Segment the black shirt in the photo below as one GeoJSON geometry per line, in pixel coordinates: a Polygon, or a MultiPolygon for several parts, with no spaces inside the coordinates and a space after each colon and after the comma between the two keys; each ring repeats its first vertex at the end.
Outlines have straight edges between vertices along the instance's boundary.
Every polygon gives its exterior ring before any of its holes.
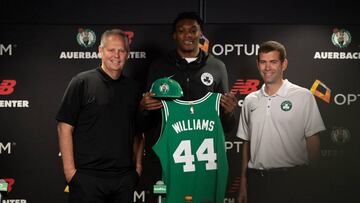
{"type": "MultiPolygon", "coordinates": [[[[172,50],[168,55],[157,60],[152,63],[149,69],[147,83],[147,92],[155,80],[164,77],[170,77],[178,82],[182,88],[184,96],[179,99],[188,101],[200,99],[209,92],[219,93],[223,94],[229,91],[228,84],[228,77],[226,67],[223,62],[211,55],[200,50],[199,54],[196,60],[189,63],[178,54],[176,50],[172,50]]],[[[234,127],[236,123],[236,120],[233,114],[230,116],[225,116],[221,115],[222,124],[225,132],[230,132],[234,127]]],[[[161,120],[160,112],[149,112],[147,126],[145,127],[147,131],[151,131],[154,126],[159,125],[159,124],[155,122],[161,120]]],[[[154,144],[153,141],[150,145],[154,144]]]]}
{"type": "Polygon", "coordinates": [[[133,138],[136,133],[136,118],[138,105],[141,98],[140,90],[136,82],[123,76],[116,80],[109,77],[100,67],[92,70],[80,73],[73,78],[67,88],[56,118],[60,122],[64,122],[74,126],[73,138],[75,166],[79,171],[95,174],[119,174],[131,169],[133,169],[133,138]]]}
{"type": "Polygon", "coordinates": [[[223,93],[228,92],[228,80],[227,71],[224,63],[218,59],[202,51],[201,50],[196,60],[190,63],[189,63],[178,54],[176,50],[172,50],[168,55],[153,62],[149,69],[147,84],[147,90],[149,90],[153,82],[157,79],[164,77],[170,77],[178,82],[182,88],[184,93],[184,97],[179,99],[188,101],[200,99],[209,92],[223,93]]]}
{"type": "MultiPolygon", "coordinates": [[[[155,80],[164,77],[170,77],[179,83],[183,90],[184,96],[179,99],[188,101],[200,99],[209,92],[221,93],[223,94],[228,92],[228,77],[226,67],[224,63],[218,59],[200,50],[199,54],[196,60],[189,63],[178,54],[176,50],[172,50],[167,56],[157,59],[150,65],[148,74],[147,85],[147,91],[149,91],[152,84],[155,80]]],[[[146,140],[145,149],[150,156],[154,155],[151,148],[156,142],[160,134],[161,124],[161,115],[160,111],[150,111],[148,112],[144,112],[146,118],[146,140]]],[[[234,114],[230,116],[221,116],[222,123],[225,133],[230,131],[235,127],[236,121],[234,114]]]]}

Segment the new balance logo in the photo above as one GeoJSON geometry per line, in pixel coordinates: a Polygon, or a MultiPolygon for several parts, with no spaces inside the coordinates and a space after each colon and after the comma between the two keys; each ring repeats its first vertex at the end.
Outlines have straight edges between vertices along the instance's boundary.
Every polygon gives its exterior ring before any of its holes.
{"type": "Polygon", "coordinates": [[[258,90],[258,86],[259,86],[260,82],[259,80],[253,79],[246,80],[246,81],[242,79],[238,79],[234,84],[231,90],[231,93],[235,94],[239,93],[242,95],[250,94],[250,93],[258,90]]]}
{"type": "Polygon", "coordinates": [[[0,95],[8,95],[13,93],[15,85],[16,85],[16,80],[3,80],[0,84],[0,95]]]}
{"type": "Polygon", "coordinates": [[[133,40],[135,33],[131,31],[125,31],[126,36],[127,35],[129,42],[130,45],[133,40]]]}

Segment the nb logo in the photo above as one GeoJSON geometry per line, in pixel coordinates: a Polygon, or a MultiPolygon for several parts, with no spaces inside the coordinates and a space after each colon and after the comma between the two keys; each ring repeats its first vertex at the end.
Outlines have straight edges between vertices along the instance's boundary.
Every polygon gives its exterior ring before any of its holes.
{"type": "Polygon", "coordinates": [[[125,31],[125,33],[127,36],[129,43],[130,45],[132,41],[133,41],[135,33],[131,31],[125,31]]]}
{"type": "Polygon", "coordinates": [[[3,80],[0,84],[0,95],[8,95],[13,93],[15,85],[16,85],[16,80],[3,80]]]}
{"type": "Polygon", "coordinates": [[[250,94],[250,93],[258,90],[258,86],[259,86],[260,82],[259,80],[253,79],[246,80],[246,81],[242,79],[238,79],[234,84],[231,90],[231,93],[235,94],[239,92],[242,95],[250,94]]]}

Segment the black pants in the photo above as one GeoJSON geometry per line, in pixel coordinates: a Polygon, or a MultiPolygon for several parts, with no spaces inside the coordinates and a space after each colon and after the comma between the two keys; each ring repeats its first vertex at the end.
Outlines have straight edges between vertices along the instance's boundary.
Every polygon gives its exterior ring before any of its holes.
{"type": "Polygon", "coordinates": [[[248,169],[248,203],[304,203],[317,202],[316,186],[313,175],[314,174],[310,168],[306,167],[295,167],[291,168],[281,168],[267,171],[248,169]]]}
{"type": "Polygon", "coordinates": [[[134,170],[121,175],[109,178],[109,177],[104,178],[86,174],[80,172],[76,172],[69,184],[69,203],[133,203],[133,194],[137,183],[139,179],[137,172],[134,170]]]}

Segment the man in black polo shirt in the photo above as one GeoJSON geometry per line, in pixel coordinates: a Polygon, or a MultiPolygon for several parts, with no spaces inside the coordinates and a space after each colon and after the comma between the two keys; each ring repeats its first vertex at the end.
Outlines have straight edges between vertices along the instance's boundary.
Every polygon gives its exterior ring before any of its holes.
{"type": "Polygon", "coordinates": [[[102,60],[101,67],[80,73],[73,78],[67,88],[57,115],[59,144],[62,157],[65,177],[69,185],[69,202],[104,202],[124,203],[132,202],[134,188],[138,181],[140,170],[135,170],[134,163],[134,140],[140,139],[136,137],[137,110],[141,95],[137,84],[132,80],[123,76],[122,71],[130,50],[127,36],[123,31],[116,29],[103,32],[99,49],[102,60]]]}

